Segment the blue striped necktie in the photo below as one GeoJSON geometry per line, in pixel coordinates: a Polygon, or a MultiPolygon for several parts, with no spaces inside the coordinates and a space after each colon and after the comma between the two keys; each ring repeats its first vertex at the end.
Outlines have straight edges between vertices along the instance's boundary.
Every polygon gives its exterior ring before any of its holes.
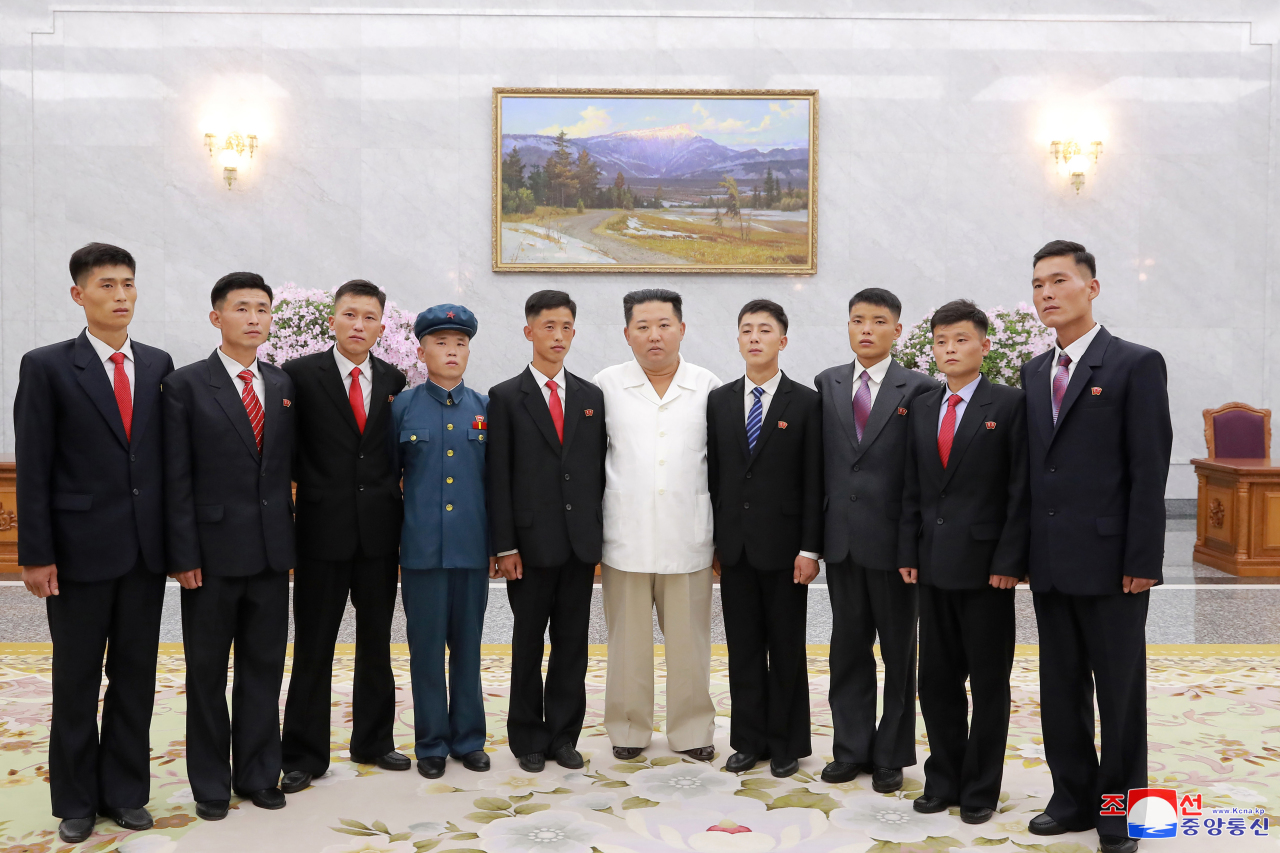
{"type": "Polygon", "coordinates": [[[761,430],[763,411],[761,399],[764,392],[763,387],[755,387],[752,392],[754,399],[746,421],[746,428],[749,448],[749,452],[753,452],[761,430]]]}

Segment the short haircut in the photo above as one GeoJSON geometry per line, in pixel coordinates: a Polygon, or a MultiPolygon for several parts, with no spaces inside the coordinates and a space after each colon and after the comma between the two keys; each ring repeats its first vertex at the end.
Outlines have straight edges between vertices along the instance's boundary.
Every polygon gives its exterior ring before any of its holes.
{"type": "Polygon", "coordinates": [[[629,292],[623,297],[623,305],[625,322],[628,326],[631,320],[634,306],[651,302],[662,302],[671,304],[677,319],[682,321],[682,297],[676,292],[660,288],[649,288],[629,292]]]}
{"type": "Polygon", "coordinates": [[[560,308],[568,308],[572,316],[576,321],[576,304],[566,292],[555,290],[541,290],[530,295],[526,301],[524,308],[526,320],[531,320],[544,311],[560,308]]]}
{"type": "Polygon", "coordinates": [[[377,286],[367,280],[358,279],[348,281],[337,289],[334,296],[334,308],[342,298],[347,296],[358,297],[372,297],[377,299],[381,309],[385,310],[386,294],[377,286]]]}
{"type": "Polygon", "coordinates": [[[1034,254],[1033,268],[1042,260],[1049,257],[1071,256],[1077,265],[1087,267],[1090,272],[1090,279],[1096,278],[1096,259],[1083,245],[1075,242],[1063,240],[1054,240],[1046,244],[1034,254]]]}
{"type": "Polygon", "coordinates": [[[935,331],[938,326],[948,326],[964,322],[971,322],[980,334],[986,336],[990,325],[988,316],[971,300],[963,299],[957,299],[945,304],[935,311],[931,319],[931,332],[935,331]]]}
{"type": "Polygon", "coordinates": [[[746,315],[756,313],[764,313],[770,315],[780,325],[782,335],[786,335],[789,323],[784,309],[778,303],[765,299],[755,299],[743,306],[738,315],[739,326],[746,315]]]}
{"type": "Polygon", "coordinates": [[[74,252],[70,257],[69,270],[74,284],[79,285],[82,277],[100,266],[127,266],[132,272],[136,272],[136,263],[132,255],[125,249],[109,244],[93,242],[87,244],[74,252]]]}
{"type": "Polygon", "coordinates": [[[902,306],[898,297],[886,289],[873,287],[864,289],[856,293],[850,300],[848,306],[849,312],[857,303],[863,303],[888,309],[896,319],[901,316],[902,306]]]}
{"type": "Polygon", "coordinates": [[[219,309],[231,291],[242,289],[253,289],[265,292],[271,302],[274,297],[271,289],[260,275],[250,272],[234,272],[224,276],[217,281],[211,292],[211,303],[214,309],[219,309]]]}

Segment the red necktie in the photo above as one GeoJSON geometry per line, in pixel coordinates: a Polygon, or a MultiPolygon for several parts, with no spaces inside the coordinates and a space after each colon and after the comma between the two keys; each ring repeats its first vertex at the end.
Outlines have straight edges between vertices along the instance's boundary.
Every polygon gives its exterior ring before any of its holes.
{"type": "Polygon", "coordinates": [[[264,412],[260,401],[253,388],[252,382],[254,377],[253,373],[246,369],[237,374],[238,378],[244,383],[242,394],[242,400],[244,404],[252,426],[258,450],[262,451],[264,412]]]}
{"type": "Polygon", "coordinates": [[[362,435],[366,422],[366,417],[363,394],[359,378],[361,374],[360,368],[354,366],[350,372],[351,379],[349,393],[349,401],[359,430],[362,435]]]}
{"type": "Polygon", "coordinates": [[[1062,352],[1058,360],[1058,368],[1053,379],[1052,386],[1053,421],[1056,426],[1065,392],[1069,382],[1069,366],[1072,360],[1068,353],[1062,352]]]}
{"type": "Polygon", "coordinates": [[[115,398],[118,405],[124,428],[126,438],[131,440],[132,406],[131,392],[128,378],[123,366],[125,358],[124,353],[117,352],[110,355],[110,360],[115,364],[113,381],[115,398]]]}
{"type": "Polygon", "coordinates": [[[557,435],[563,445],[563,430],[564,420],[562,403],[557,392],[557,383],[553,380],[548,380],[545,384],[550,389],[549,406],[551,416],[556,429],[557,435]]]}
{"type": "Polygon", "coordinates": [[[956,408],[963,399],[959,394],[952,394],[948,400],[948,408],[943,418],[937,439],[940,459],[944,468],[948,465],[950,452],[952,448],[956,423],[956,408]]]}

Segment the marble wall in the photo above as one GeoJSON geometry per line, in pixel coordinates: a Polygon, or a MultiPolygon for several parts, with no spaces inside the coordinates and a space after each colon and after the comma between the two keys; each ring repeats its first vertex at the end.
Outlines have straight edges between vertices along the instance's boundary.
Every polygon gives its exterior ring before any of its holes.
{"type": "MultiPolygon", "coordinates": [[[[147,4],[3,0],[0,19],[0,403],[9,411],[24,350],[75,335],[82,321],[67,292],[66,256],[90,239],[123,244],[139,261],[136,338],[168,348],[179,365],[203,357],[218,340],[205,318],[212,281],[234,268],[259,271],[271,282],[329,288],[351,277],[369,277],[414,311],[441,300],[467,303],[481,318],[469,380],[481,389],[517,371],[527,357],[520,306],[529,291],[552,286],[568,289],[580,303],[579,332],[569,367],[584,375],[626,358],[620,298],[628,289],[660,283],[652,277],[496,275],[490,271],[491,88],[511,85],[550,86],[817,88],[820,92],[819,273],[810,277],[687,276],[668,279],[686,298],[686,356],[727,379],[741,372],[733,335],[737,307],[765,295],[784,303],[794,320],[783,369],[806,382],[823,367],[848,359],[845,302],[860,286],[887,286],[902,296],[908,320],[957,295],[991,306],[1029,300],[1030,255],[1049,238],[1079,239],[1100,257],[1098,315],[1114,333],[1161,349],[1169,363],[1176,438],[1169,497],[1195,496],[1187,459],[1204,453],[1200,409],[1236,398],[1264,406],[1280,400],[1272,303],[1277,289],[1277,4],[1260,2],[1032,3],[992,0],[877,2],[637,0],[632,10],[533,0],[481,12],[416,3],[271,5],[263,0],[152,0],[147,4]],[[1057,173],[1045,143],[1073,110],[1100,127],[1106,150],[1078,196],[1057,173]],[[202,145],[203,121],[216,112],[255,126],[264,142],[251,167],[230,192],[202,145]]],[[[0,450],[13,450],[12,423],[0,417],[0,450]]]]}

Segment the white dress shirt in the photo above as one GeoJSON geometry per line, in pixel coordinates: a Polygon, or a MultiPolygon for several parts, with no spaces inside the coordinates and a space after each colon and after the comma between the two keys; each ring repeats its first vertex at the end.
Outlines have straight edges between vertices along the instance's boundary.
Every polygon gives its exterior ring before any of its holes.
{"type": "Polygon", "coordinates": [[[351,388],[351,371],[358,366],[362,370],[359,378],[362,394],[364,411],[367,418],[370,408],[372,391],[371,360],[367,354],[364,363],[358,365],[346,358],[335,345],[333,351],[338,368],[343,380],[344,389],[349,399],[351,388]]]}
{"type": "Polygon", "coordinates": [[[553,377],[547,377],[530,364],[529,370],[536,384],[540,387],[544,401],[550,406],[550,389],[546,384],[549,380],[555,382],[557,387],[557,394],[560,399],[563,411],[566,398],[566,390],[565,371],[562,365],[559,372],[553,377]]]}
{"type": "MultiPolygon", "coordinates": [[[[117,351],[107,344],[96,337],[86,329],[86,336],[98,357],[102,362],[107,374],[108,381],[114,391],[115,363],[110,360],[112,355],[117,351]]],[[[134,397],[133,390],[136,386],[134,358],[131,347],[131,340],[127,337],[119,351],[125,355],[123,366],[128,381],[131,401],[134,397]]]]}
{"type": "Polygon", "coordinates": [[[968,404],[972,397],[981,378],[981,375],[957,391],[951,391],[949,386],[945,386],[939,416],[937,433],[941,434],[942,425],[948,408],[948,402],[952,394],[959,394],[962,398],[955,408],[955,420],[953,428],[957,430],[968,404]]]}
{"type": "Polygon", "coordinates": [[[227,355],[219,347],[216,351],[229,374],[233,380],[233,386],[238,396],[243,396],[244,382],[238,377],[239,373],[247,369],[253,373],[252,387],[265,411],[265,386],[257,359],[248,367],[244,366],[227,355]]]}
{"type": "Polygon", "coordinates": [[[1089,331],[1064,349],[1058,346],[1056,341],[1049,373],[1050,392],[1052,396],[1053,379],[1058,371],[1058,361],[1064,350],[1071,359],[1068,369],[1068,386],[1080,361],[1102,326],[1096,323],[1089,331]]]}
{"type": "Polygon", "coordinates": [[[855,358],[855,362],[851,398],[855,398],[861,383],[861,377],[864,372],[869,376],[869,387],[871,407],[873,407],[880,388],[891,362],[891,355],[886,355],[882,360],[869,367],[863,367],[860,361],[855,358]]]}
{"type": "MultiPolygon", "coordinates": [[[[770,405],[779,385],[782,374],[780,370],[762,384],[757,386],[749,377],[744,377],[744,419],[749,419],[751,409],[755,398],[754,391],[756,387],[764,388],[764,392],[761,396],[762,418],[766,416],[770,405]]],[[[821,555],[813,552],[801,551],[799,555],[815,560],[821,559],[821,555]]]]}
{"type": "Polygon", "coordinates": [[[634,360],[607,368],[593,378],[604,394],[608,444],[605,470],[603,563],[622,571],[661,574],[693,573],[713,565],[713,518],[708,483],[706,407],[709,393],[722,384],[713,374],[682,359],[664,396],[659,397],[640,365],[634,360]]]}

